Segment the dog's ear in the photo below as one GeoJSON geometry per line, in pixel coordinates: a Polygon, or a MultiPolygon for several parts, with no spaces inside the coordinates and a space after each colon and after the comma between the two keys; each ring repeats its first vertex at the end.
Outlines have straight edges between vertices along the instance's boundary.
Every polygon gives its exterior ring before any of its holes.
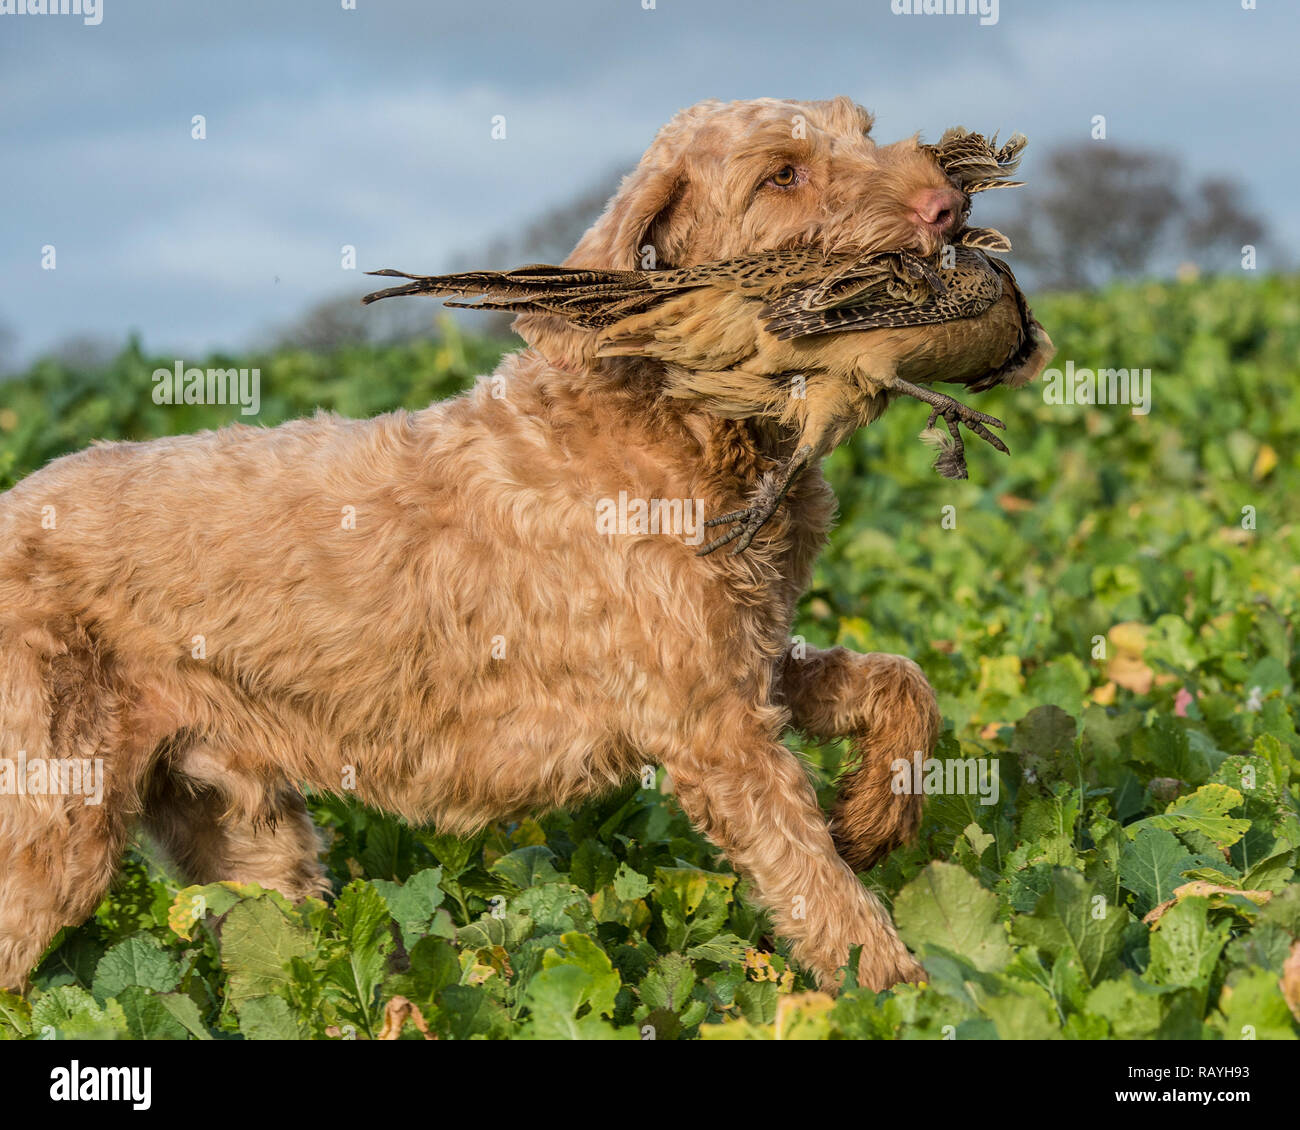
{"type": "MultiPolygon", "coordinates": [[[[563,265],[596,269],[633,270],[672,266],[678,241],[672,232],[671,218],[684,193],[686,181],[682,161],[666,167],[648,154],[639,167],[626,177],[598,220],[586,232],[563,265]]],[[[578,372],[590,367],[594,359],[596,333],[579,329],[559,317],[525,313],[513,322],[514,331],[555,365],[578,372]]]]}
{"type": "MultiPolygon", "coordinates": [[[[680,154],[665,161],[662,145],[652,146],[635,170],[626,176],[600,216],[579,241],[573,252],[564,260],[564,266],[612,270],[637,270],[672,266],[687,241],[686,224],[672,222],[688,209],[681,207],[686,190],[685,158],[680,154]]],[[[512,323],[515,332],[556,366],[578,372],[590,369],[595,360],[596,332],[577,328],[557,315],[523,314],[512,323]]]]}
{"type": "Polygon", "coordinates": [[[626,270],[659,268],[674,265],[670,225],[671,214],[685,191],[685,173],[680,161],[664,168],[646,158],[639,167],[626,177],[600,217],[584,235],[565,262],[567,266],[626,270]]]}

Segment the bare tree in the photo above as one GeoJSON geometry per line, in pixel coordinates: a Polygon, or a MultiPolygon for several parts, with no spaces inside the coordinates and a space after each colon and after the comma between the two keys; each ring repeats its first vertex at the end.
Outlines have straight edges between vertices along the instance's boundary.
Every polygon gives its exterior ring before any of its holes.
{"type": "Polygon", "coordinates": [[[1244,207],[1244,188],[1237,182],[1225,177],[1211,177],[1201,182],[1196,188],[1185,224],[1185,239],[1188,247],[1206,266],[1217,267],[1236,259],[1240,255],[1242,246],[1258,244],[1265,234],[1264,225],[1244,207]]]}
{"type": "Polygon", "coordinates": [[[1074,289],[1100,284],[1112,278],[1167,270],[1189,260],[1210,271],[1227,265],[1245,243],[1256,243],[1266,231],[1244,202],[1244,189],[1225,177],[1208,177],[1188,191],[1181,188],[1186,178],[1177,159],[1169,154],[1106,143],[1089,142],[1049,151],[1042,174],[1030,173],[1022,201],[999,200],[981,222],[993,222],[1011,238],[1018,262],[1028,266],[1038,285],[1074,289]]]}
{"type": "Polygon", "coordinates": [[[1090,142],[1049,152],[1043,189],[1033,195],[1034,206],[1017,249],[1042,272],[1046,284],[1068,288],[1092,286],[1115,275],[1132,274],[1151,269],[1185,208],[1176,189],[1178,162],[1169,155],[1115,145],[1090,142]]]}

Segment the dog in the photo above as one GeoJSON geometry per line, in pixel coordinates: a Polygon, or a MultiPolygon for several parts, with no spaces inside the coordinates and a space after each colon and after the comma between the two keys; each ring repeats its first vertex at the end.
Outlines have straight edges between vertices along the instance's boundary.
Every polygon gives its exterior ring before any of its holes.
{"type": "MultiPolygon", "coordinates": [[[[578,804],[657,764],[668,771],[683,811],[746,877],[797,961],[833,992],[854,945],[861,945],[857,982],[877,990],[922,976],[881,903],[855,876],[918,829],[921,797],[891,792],[891,761],[932,752],[940,722],[932,687],[909,658],[792,644],[791,622],[833,518],[834,497],[816,465],[794,483],[783,507],[739,556],[700,556],[682,531],[610,533],[595,518],[603,499],[693,500],[713,516],[735,510],[791,451],[792,436],[770,418],[727,419],[658,392],[662,371],[645,357],[595,358],[592,335],[552,316],[525,314],[515,324],[526,345],[461,397],[360,422],[322,414],[269,429],[242,426],[142,443],[102,444],[55,461],[0,496],[0,764],[40,766],[47,787],[0,791],[0,984],[20,988],[59,927],[84,921],[107,892],[132,828],[143,825],[191,881],[252,881],[297,899],[329,890],[301,789],[348,794],[407,820],[463,835],[526,812],[578,804]],[[830,821],[819,808],[805,763],[780,740],[788,728],[818,739],[851,738],[860,763],[844,781],[830,821]],[[101,766],[99,804],[50,785],[77,765],[101,766]]],[[[816,245],[834,251],[934,240],[933,193],[951,188],[914,139],[878,147],[867,111],[840,97],[829,101],[702,102],[670,120],[567,262],[591,268],[682,266],[776,248],[816,245]]]]}

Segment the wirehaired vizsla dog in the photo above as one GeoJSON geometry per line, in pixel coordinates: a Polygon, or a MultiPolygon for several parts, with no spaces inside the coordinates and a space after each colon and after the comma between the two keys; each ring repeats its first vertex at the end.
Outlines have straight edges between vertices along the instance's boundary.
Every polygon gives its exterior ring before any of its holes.
{"type": "MultiPolygon", "coordinates": [[[[661,363],[641,357],[596,358],[589,332],[535,313],[516,322],[526,345],[461,397],[359,422],[323,414],[270,429],[242,427],[136,444],[103,444],[56,461],[0,496],[0,757],[53,777],[102,760],[101,803],[51,787],[0,793],[0,985],[21,986],[59,926],[85,920],[108,889],[132,826],[142,822],[192,880],[241,879],[301,897],[328,889],[300,789],[343,792],[407,819],[461,834],[530,810],[577,804],[656,763],[668,769],[682,808],[752,885],[797,959],[833,990],[854,944],[861,944],[860,982],[878,989],[920,975],[882,905],[855,876],[917,829],[921,798],[891,792],[890,761],[932,751],[939,722],[933,692],[915,663],[894,655],[790,647],[791,620],[833,518],[834,496],[814,465],[743,553],[699,556],[689,538],[666,533],[608,533],[595,518],[602,499],[702,500],[707,515],[736,511],[791,452],[792,434],[770,418],[727,419],[697,401],[661,396],[661,363]],[[860,759],[827,822],[803,762],[780,741],[788,727],[818,738],[851,737],[860,759]]],[[[693,106],[666,125],[567,262],[601,268],[688,265],[772,248],[932,247],[946,232],[953,188],[913,140],[877,147],[868,113],[845,99],[806,103],[769,100],[693,106]]]]}

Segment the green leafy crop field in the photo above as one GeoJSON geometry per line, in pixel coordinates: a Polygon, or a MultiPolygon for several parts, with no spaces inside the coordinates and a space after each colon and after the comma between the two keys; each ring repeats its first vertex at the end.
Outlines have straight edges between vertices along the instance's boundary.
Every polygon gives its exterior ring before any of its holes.
{"type": "MultiPolygon", "coordinates": [[[[970,482],[945,482],[928,468],[932,453],[916,441],[925,409],[904,401],[827,462],[843,515],[803,608],[799,631],[810,643],[899,652],[920,661],[939,693],[946,728],[938,756],[985,759],[999,786],[995,804],[969,794],[931,796],[920,839],[861,878],[890,904],[904,939],[923,959],[930,981],[880,995],[851,986],[831,1000],[789,964],[738,879],[659,787],[634,782],[595,805],[495,827],[471,842],[412,827],[334,797],[312,797],[338,897],[294,906],[272,892],[223,884],[185,889],[145,841],[136,845],[118,884],[91,921],[57,940],[25,999],[0,994],[0,1035],[177,1038],[1083,1038],[1295,1039],[1300,1032],[1300,746],[1294,630],[1300,579],[1300,278],[1136,285],[1039,301],[1038,314],[1059,345],[1058,365],[1151,368],[1152,408],[1045,404],[1039,386],[987,393],[978,406],[1007,420],[1011,459],[970,443],[970,482]]],[[[149,373],[173,362],[128,350],[101,371],[75,372],[47,363],[0,387],[0,486],[95,438],[141,438],[234,420],[236,409],[154,406],[149,373]]],[[[324,407],[359,416],[448,396],[494,363],[502,344],[462,339],[449,329],[441,341],[320,356],[294,352],[205,361],[262,367],[263,423],[324,407]]],[[[827,803],[847,751],[838,745],[806,749],[827,803]]]]}

